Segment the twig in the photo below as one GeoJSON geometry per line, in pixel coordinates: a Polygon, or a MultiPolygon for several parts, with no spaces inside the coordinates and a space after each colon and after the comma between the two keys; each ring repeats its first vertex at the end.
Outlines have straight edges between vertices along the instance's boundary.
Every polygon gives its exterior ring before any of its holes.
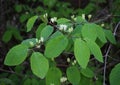
{"type": "Polygon", "coordinates": [[[107,20],[113,15],[108,14],[110,15],[108,15],[105,17],[96,21],[93,21],[93,23],[99,23],[107,20]]]}
{"type": "MultiPolygon", "coordinates": [[[[107,63],[108,55],[111,49],[112,45],[110,44],[104,57],[105,57],[104,64],[104,68],[103,81],[103,85],[107,85],[105,83],[106,75],[106,71],[107,63]]],[[[120,20],[119,22],[116,26],[114,30],[114,34],[113,32],[114,36],[116,35],[116,31],[117,31],[119,24],[120,26],[120,20]]]]}
{"type": "Polygon", "coordinates": [[[7,70],[0,68],[0,71],[8,73],[15,74],[21,77],[25,76],[24,75],[17,73],[13,71],[7,70]]]}

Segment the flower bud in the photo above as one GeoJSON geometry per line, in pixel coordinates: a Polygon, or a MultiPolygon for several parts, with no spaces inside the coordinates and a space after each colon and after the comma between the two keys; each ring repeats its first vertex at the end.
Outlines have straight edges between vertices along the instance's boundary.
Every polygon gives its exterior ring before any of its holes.
{"type": "Polygon", "coordinates": [[[75,15],[73,15],[72,14],[71,19],[74,19],[75,17],[75,15]]]}
{"type": "Polygon", "coordinates": [[[88,19],[91,19],[92,15],[90,13],[88,16],[88,19]]]}
{"type": "Polygon", "coordinates": [[[78,61],[74,60],[74,64],[76,64],[76,62],[78,61]]]}
{"type": "Polygon", "coordinates": [[[67,58],[67,62],[69,63],[70,62],[70,58],[67,58]]]}
{"type": "Polygon", "coordinates": [[[73,31],[73,27],[70,27],[68,30],[69,34],[70,33],[73,31]]]}
{"type": "Polygon", "coordinates": [[[57,19],[57,17],[54,17],[50,19],[53,24],[57,19]]]}
{"type": "Polygon", "coordinates": [[[67,25],[62,24],[59,26],[59,30],[60,30],[63,31],[61,30],[66,31],[67,29],[67,25]]]}
{"type": "Polygon", "coordinates": [[[62,83],[68,80],[67,79],[66,77],[62,77],[61,79],[60,77],[60,82],[62,83]]]}
{"type": "Polygon", "coordinates": [[[75,64],[73,61],[72,63],[73,67],[75,64]]]}
{"type": "Polygon", "coordinates": [[[85,14],[82,14],[82,19],[85,19],[85,14]]]}
{"type": "Polygon", "coordinates": [[[47,18],[48,14],[46,13],[42,16],[45,18],[47,18]]]}
{"type": "Polygon", "coordinates": [[[104,27],[106,25],[102,24],[101,23],[101,27],[104,27]]]}

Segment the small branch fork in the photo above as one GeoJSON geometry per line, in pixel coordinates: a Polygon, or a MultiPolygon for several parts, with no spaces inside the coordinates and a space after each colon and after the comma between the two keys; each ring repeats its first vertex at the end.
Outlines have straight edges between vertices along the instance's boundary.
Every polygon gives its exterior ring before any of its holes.
{"type": "MultiPolygon", "coordinates": [[[[105,81],[106,79],[106,71],[107,63],[108,55],[111,49],[112,46],[111,43],[108,47],[106,54],[103,56],[105,57],[104,64],[104,69],[103,73],[104,71],[103,76],[103,85],[106,85],[105,81]]],[[[120,24],[120,21],[119,21],[115,28],[113,33],[114,35],[115,36],[116,36],[116,32],[120,24]]]]}

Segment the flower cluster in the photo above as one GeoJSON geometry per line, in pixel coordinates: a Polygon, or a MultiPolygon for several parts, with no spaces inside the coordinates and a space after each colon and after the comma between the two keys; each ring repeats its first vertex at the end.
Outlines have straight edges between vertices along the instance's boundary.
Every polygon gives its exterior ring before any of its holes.
{"type": "Polygon", "coordinates": [[[67,78],[65,77],[61,77],[60,80],[61,83],[65,82],[66,80],[67,82],[67,78]]]}
{"type": "Polygon", "coordinates": [[[66,25],[62,24],[59,26],[59,30],[70,33],[73,31],[73,27],[68,28],[68,26],[66,25]]]}
{"type": "Polygon", "coordinates": [[[53,23],[56,21],[57,21],[57,17],[54,17],[49,20],[53,23]]]}

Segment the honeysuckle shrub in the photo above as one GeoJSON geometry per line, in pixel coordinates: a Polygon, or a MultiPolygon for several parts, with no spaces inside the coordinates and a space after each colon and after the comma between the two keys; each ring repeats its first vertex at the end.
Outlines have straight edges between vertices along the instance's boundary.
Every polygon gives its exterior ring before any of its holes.
{"type": "MultiPolygon", "coordinates": [[[[27,26],[26,32],[34,31],[35,29],[35,36],[32,38],[26,39],[24,40],[19,44],[10,49],[5,58],[4,64],[8,66],[14,66],[23,65],[24,62],[27,61],[29,62],[29,65],[33,74],[42,80],[45,80],[45,83],[41,82],[40,85],[45,85],[43,84],[50,85],[66,85],[70,84],[75,85],[92,85],[95,83],[101,85],[103,80],[99,79],[95,82],[93,80],[96,76],[95,72],[95,68],[93,65],[94,61],[90,60],[92,59],[96,59],[94,60],[100,63],[103,63],[103,55],[100,48],[106,44],[108,42],[113,43],[111,44],[116,44],[116,41],[114,36],[110,30],[103,29],[100,25],[85,20],[85,16],[72,16],[71,19],[64,18],[60,18],[54,17],[48,20],[47,15],[48,14],[43,14],[45,15],[36,15],[30,18],[27,23],[26,28],[27,26]],[[36,28],[35,23],[41,21],[43,22],[36,28]],[[63,67],[65,67],[64,69],[63,71],[63,67]]],[[[30,82],[37,81],[33,79],[32,80],[28,78],[25,83],[30,82]]],[[[111,76],[113,75],[115,74],[111,74],[111,76]]]]}

